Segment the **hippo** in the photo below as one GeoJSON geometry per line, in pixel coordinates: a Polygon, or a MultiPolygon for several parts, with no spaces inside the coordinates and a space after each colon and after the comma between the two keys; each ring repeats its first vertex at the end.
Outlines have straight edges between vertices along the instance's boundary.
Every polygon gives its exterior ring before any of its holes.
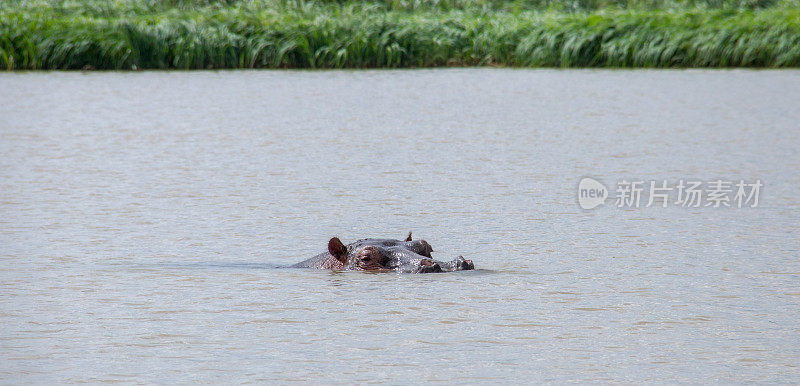
{"type": "Polygon", "coordinates": [[[295,268],[310,268],[338,270],[393,271],[407,273],[423,273],[446,272],[475,269],[473,262],[460,256],[451,261],[445,262],[434,260],[431,255],[432,247],[424,240],[413,241],[410,232],[406,240],[386,239],[362,239],[346,245],[337,237],[331,238],[328,243],[328,251],[291,266],[295,268]]]}

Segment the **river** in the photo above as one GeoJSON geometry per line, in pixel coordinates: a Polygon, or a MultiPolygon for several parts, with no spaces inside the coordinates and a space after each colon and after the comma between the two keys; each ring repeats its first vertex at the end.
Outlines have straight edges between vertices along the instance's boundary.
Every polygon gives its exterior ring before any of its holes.
{"type": "Polygon", "coordinates": [[[793,383],[800,381],[800,154],[800,71],[700,70],[526,70],[489,68],[371,71],[46,72],[0,74],[0,380],[10,383],[115,382],[173,383],[306,382],[314,383],[419,382],[468,383],[586,382],[793,383]],[[327,271],[280,268],[325,251],[329,237],[337,236],[347,243],[363,237],[402,238],[410,231],[430,243],[440,261],[462,255],[475,261],[476,271],[423,275],[327,271]],[[685,180],[760,183],[758,204],[686,207],[674,203],[633,206],[615,202],[618,187],[634,181],[676,184],[685,180]],[[578,182],[588,176],[608,188],[608,200],[592,210],[579,207],[578,182]]]}

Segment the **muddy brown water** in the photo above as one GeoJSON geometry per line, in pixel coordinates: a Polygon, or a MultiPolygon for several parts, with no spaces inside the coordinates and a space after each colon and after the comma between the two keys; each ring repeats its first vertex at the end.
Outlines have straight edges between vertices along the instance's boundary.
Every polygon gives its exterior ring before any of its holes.
{"type": "Polygon", "coordinates": [[[99,73],[2,73],[0,83],[0,380],[11,383],[135,381],[149,383],[254,381],[512,383],[535,381],[570,382],[799,382],[800,350],[800,191],[800,71],[644,71],[445,69],[439,70],[333,72],[271,71],[99,73]],[[328,238],[403,237],[410,230],[433,245],[435,257],[443,260],[464,254],[479,270],[449,274],[409,275],[279,269],[325,250],[328,238]],[[613,199],[590,211],[577,206],[577,183],[589,175],[612,190],[620,180],[760,180],[764,183],[757,208],[615,207],[613,199]]]}

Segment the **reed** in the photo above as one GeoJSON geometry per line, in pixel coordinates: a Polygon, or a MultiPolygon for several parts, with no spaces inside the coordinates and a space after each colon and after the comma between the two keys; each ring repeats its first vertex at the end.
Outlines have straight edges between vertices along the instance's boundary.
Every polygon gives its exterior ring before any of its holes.
{"type": "Polygon", "coordinates": [[[82,69],[331,68],[416,67],[484,65],[567,67],[797,67],[800,63],[800,8],[795,0],[719,1],[551,0],[510,1],[490,0],[406,0],[358,1],[226,0],[154,0],[70,1],[14,0],[0,3],[0,68],[7,70],[82,69]]]}

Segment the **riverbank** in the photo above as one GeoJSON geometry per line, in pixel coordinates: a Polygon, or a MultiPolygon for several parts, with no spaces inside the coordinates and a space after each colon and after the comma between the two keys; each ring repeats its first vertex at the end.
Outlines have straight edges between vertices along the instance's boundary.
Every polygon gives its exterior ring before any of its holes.
{"type": "Polygon", "coordinates": [[[409,7],[396,2],[356,2],[334,3],[292,2],[228,2],[212,4],[158,3],[135,0],[107,3],[87,1],[78,5],[70,2],[16,1],[0,5],[0,68],[7,70],[71,69],[115,69],[306,68],[379,68],[493,65],[539,67],[800,67],[800,9],[790,2],[767,6],[713,7],[667,5],[656,7],[624,6],[578,8],[521,6],[519,2],[501,2],[409,7]]]}

